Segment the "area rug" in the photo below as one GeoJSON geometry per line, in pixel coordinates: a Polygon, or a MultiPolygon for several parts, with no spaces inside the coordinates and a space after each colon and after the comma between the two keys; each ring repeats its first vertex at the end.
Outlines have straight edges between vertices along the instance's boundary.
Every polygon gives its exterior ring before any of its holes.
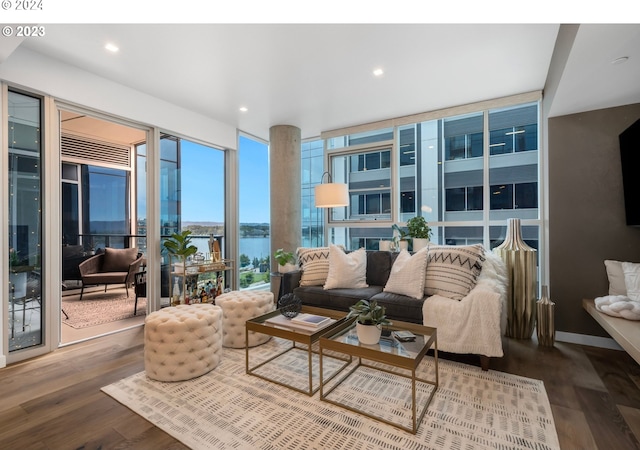
{"type": "MultiPolygon", "coordinates": [[[[439,386],[416,435],[320,400],[320,393],[309,396],[245,373],[245,350],[224,348],[220,365],[210,373],[189,381],[169,383],[150,380],[142,372],[102,388],[104,392],[193,449],[383,449],[387,450],[426,449],[560,449],[548,398],[542,381],[493,371],[483,372],[479,368],[439,359],[439,386]]],[[[342,395],[360,408],[404,415],[410,419],[410,388],[401,381],[388,381],[397,377],[378,370],[358,370],[341,384],[342,395]]],[[[304,385],[306,352],[293,351],[265,366],[271,376],[295,382],[299,377],[304,385]]],[[[287,343],[273,339],[250,352],[252,367],[255,357],[264,359],[287,343]]],[[[421,377],[433,376],[433,359],[427,356],[420,368],[421,377]]],[[[419,389],[418,400],[424,400],[432,386],[426,384],[419,389]]],[[[324,358],[323,369],[331,370],[335,360],[324,358]]],[[[317,370],[318,361],[315,356],[313,364],[317,370]]]]}
{"type": "MultiPolygon", "coordinates": [[[[126,294],[100,293],[91,293],[90,296],[85,294],[83,300],[62,300],[62,306],[63,311],[62,318],[63,323],[77,329],[89,327],[134,317],[134,312],[135,296],[131,288],[128,297],[126,294]],[[64,313],[69,317],[67,318],[64,313]]],[[[146,313],[146,298],[138,298],[137,315],[143,317],[146,313]]]]}

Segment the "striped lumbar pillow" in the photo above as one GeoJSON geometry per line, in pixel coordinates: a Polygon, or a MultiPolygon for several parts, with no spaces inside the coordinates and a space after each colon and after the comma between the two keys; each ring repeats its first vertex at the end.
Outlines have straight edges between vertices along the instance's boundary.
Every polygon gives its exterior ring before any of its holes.
{"type": "Polygon", "coordinates": [[[445,246],[433,245],[429,246],[425,276],[425,295],[439,295],[457,300],[464,298],[475,285],[482,268],[482,264],[485,259],[484,254],[484,247],[480,244],[464,246],[445,246]]]}

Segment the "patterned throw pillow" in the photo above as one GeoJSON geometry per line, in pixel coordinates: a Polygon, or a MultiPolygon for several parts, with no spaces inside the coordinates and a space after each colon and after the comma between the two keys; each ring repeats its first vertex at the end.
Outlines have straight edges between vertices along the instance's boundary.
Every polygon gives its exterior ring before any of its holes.
{"type": "Polygon", "coordinates": [[[306,248],[301,247],[297,249],[298,264],[302,272],[300,286],[322,286],[325,284],[329,270],[329,247],[306,248]]]}
{"type": "Polygon", "coordinates": [[[482,264],[485,259],[484,254],[484,247],[480,244],[464,246],[449,246],[429,245],[425,281],[425,295],[439,295],[456,300],[462,300],[475,285],[482,268],[482,264]]]}
{"type": "Polygon", "coordinates": [[[407,250],[402,250],[398,255],[392,266],[389,278],[384,288],[384,292],[388,292],[407,296],[418,299],[422,299],[425,279],[425,270],[427,262],[428,248],[426,246],[411,256],[407,250]]]}

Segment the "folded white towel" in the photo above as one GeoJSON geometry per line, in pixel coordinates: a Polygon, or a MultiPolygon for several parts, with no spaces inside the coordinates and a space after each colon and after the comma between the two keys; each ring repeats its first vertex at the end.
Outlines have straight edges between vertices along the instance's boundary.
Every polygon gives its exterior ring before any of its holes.
{"type": "Polygon", "coordinates": [[[640,320],[640,302],[632,300],[626,296],[618,295],[610,295],[596,298],[594,302],[597,310],[610,316],[619,317],[629,320],[640,320]]]}

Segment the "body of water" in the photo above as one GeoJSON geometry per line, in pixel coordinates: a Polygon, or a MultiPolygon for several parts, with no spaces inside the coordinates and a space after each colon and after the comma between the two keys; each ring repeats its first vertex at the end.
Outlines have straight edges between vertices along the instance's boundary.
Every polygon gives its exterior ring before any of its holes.
{"type": "MultiPolygon", "coordinates": [[[[270,238],[262,238],[256,237],[254,238],[241,238],[239,244],[239,255],[246,254],[252,262],[254,258],[262,259],[270,255],[270,238]]],[[[205,255],[209,254],[208,242],[209,238],[208,236],[198,237],[197,236],[193,238],[193,244],[198,247],[198,251],[205,255]]]]}

